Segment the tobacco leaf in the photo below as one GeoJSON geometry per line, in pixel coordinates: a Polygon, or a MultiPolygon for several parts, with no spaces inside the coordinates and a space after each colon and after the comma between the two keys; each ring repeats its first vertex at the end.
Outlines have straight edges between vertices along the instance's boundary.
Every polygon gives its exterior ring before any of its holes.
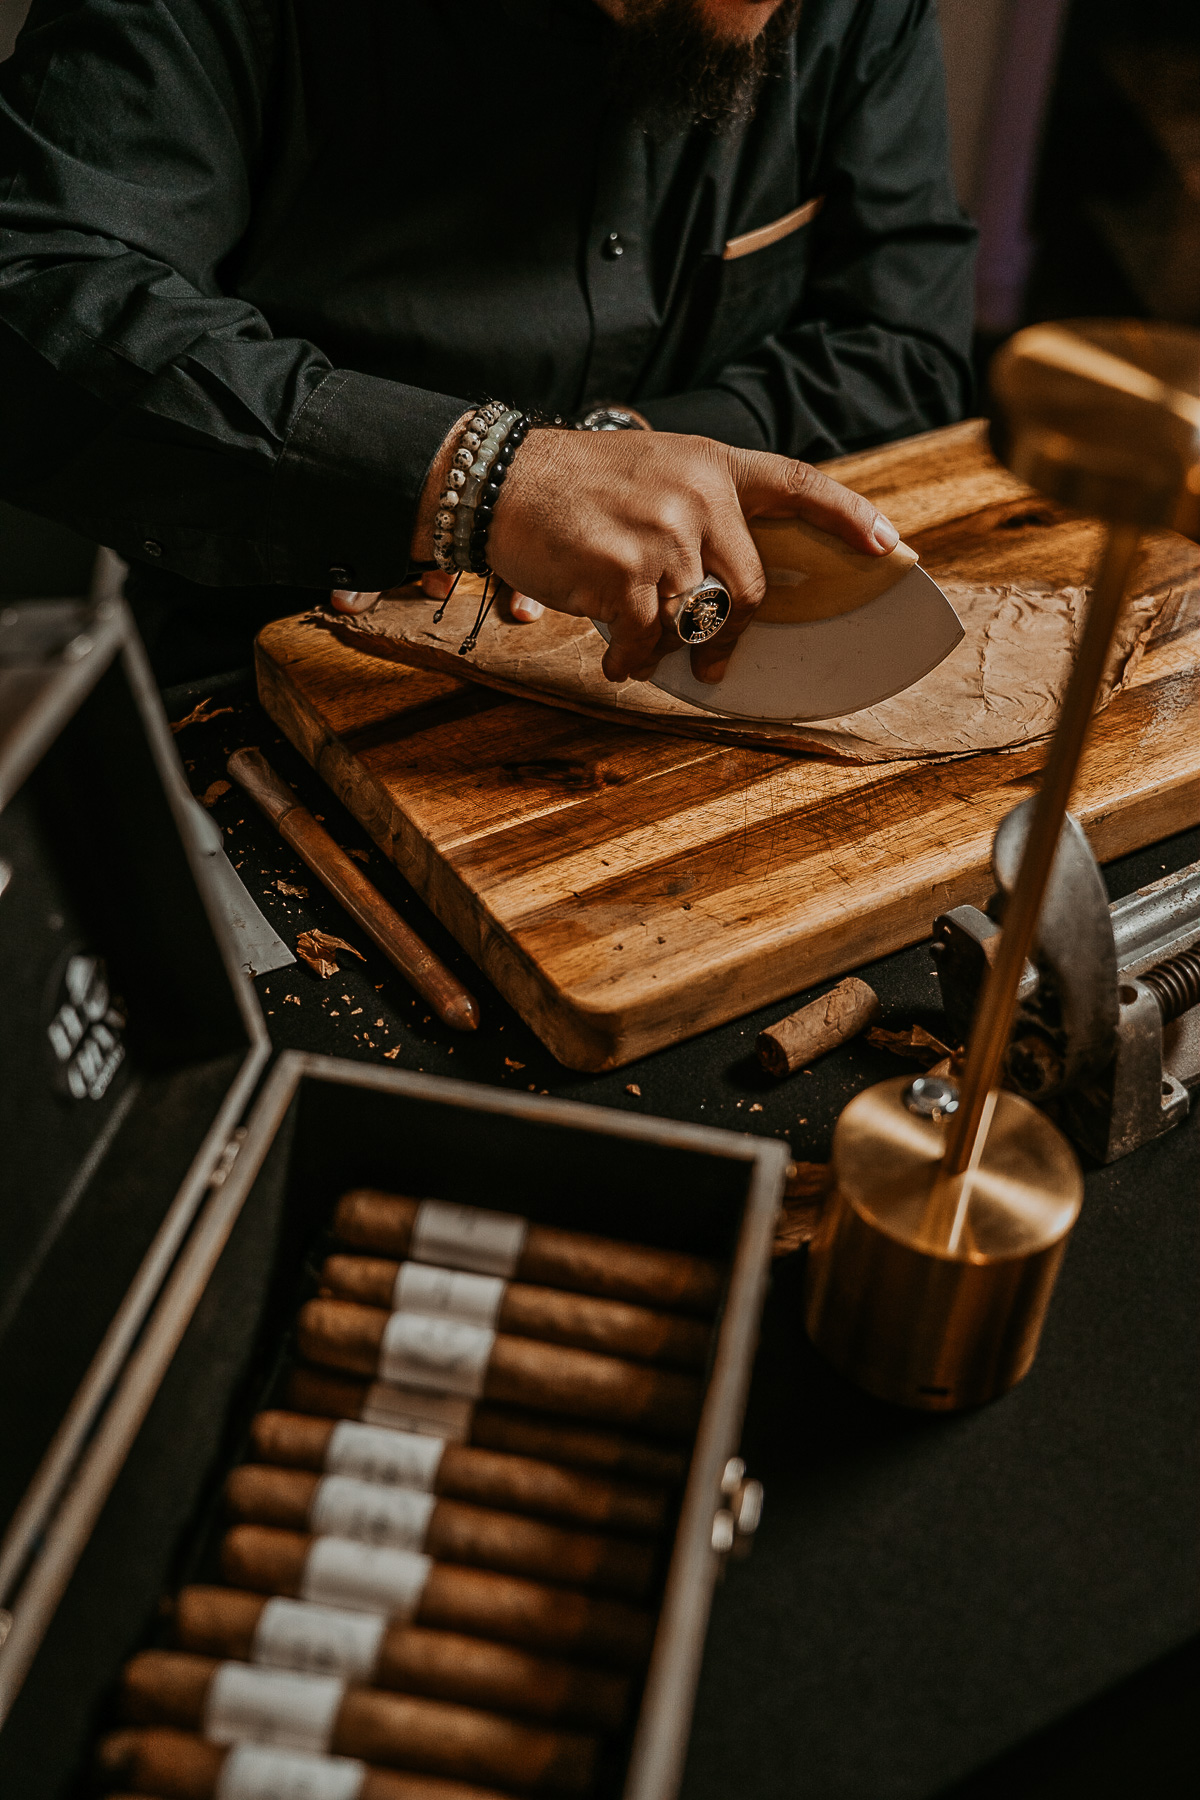
{"type": "Polygon", "coordinates": [[[336,953],[346,952],[365,962],[363,954],[342,939],[319,929],[313,929],[299,934],[296,943],[296,954],[323,980],[340,970],[336,953]]]}
{"type": "Polygon", "coordinates": [[[905,1031],[891,1031],[875,1026],[866,1035],[866,1041],[873,1047],[923,1065],[927,1068],[945,1059],[954,1059],[957,1052],[920,1026],[915,1024],[905,1031]]]}
{"type": "Polygon", "coordinates": [[[213,781],[200,797],[201,803],[205,808],[211,808],[219,798],[230,791],[232,785],[228,780],[219,779],[213,781]]]}
{"type": "Polygon", "coordinates": [[[828,1163],[794,1162],[788,1168],[784,1198],[772,1248],[772,1256],[776,1259],[795,1253],[813,1237],[832,1184],[831,1168],[828,1163]]]}
{"type": "Polygon", "coordinates": [[[276,890],[285,895],[303,898],[308,897],[309,891],[307,887],[279,878],[274,883],[276,890]]]}
{"type": "Polygon", "coordinates": [[[214,708],[212,698],[207,697],[198,703],[187,716],[177,721],[170,722],[170,730],[176,735],[185,728],[196,723],[206,723],[224,714],[232,714],[235,709],[230,705],[214,708]]]}

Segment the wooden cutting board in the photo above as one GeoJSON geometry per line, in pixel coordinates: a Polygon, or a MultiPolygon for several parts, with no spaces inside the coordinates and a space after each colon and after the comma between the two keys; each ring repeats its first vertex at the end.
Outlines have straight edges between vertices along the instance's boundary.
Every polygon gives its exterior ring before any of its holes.
{"type": "MultiPolygon", "coordinates": [[[[258,638],[259,693],[267,711],[559,1059],[576,1070],[609,1069],[925,937],[937,912],[991,893],[990,844],[999,820],[1035,787],[1046,744],[940,762],[838,763],[603,721],[392,661],[341,641],[330,618],[317,612],[271,623],[258,638]]],[[[1200,656],[1194,548],[1166,537],[1149,545],[1143,576],[1173,591],[1160,629],[1129,685],[1096,721],[1072,804],[1100,858],[1108,860],[1200,821],[1200,656]]],[[[978,428],[970,425],[828,466],[885,507],[935,577],[949,568],[979,580],[1086,580],[1099,532],[1034,498],[987,459],[978,428]]]]}

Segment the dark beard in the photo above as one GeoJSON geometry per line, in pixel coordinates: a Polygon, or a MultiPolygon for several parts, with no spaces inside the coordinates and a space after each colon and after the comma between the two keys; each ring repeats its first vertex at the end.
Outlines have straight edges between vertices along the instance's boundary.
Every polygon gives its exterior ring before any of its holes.
{"type": "Polygon", "coordinates": [[[760,34],[752,40],[731,42],[710,33],[692,0],[627,0],[611,71],[613,95],[623,111],[648,125],[682,127],[704,122],[715,133],[726,131],[752,116],[763,82],[777,71],[797,23],[803,0],[784,0],[760,34]]]}

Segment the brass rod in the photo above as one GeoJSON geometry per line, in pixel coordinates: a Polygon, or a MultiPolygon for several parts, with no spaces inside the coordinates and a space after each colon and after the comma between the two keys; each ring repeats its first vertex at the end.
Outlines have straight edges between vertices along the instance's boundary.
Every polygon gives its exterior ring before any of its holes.
{"type": "Polygon", "coordinates": [[[1013,892],[1006,903],[998,953],[985,982],[972,1032],[958,1109],[950,1121],[941,1173],[943,1178],[961,1175],[970,1164],[988,1095],[996,1085],[1012,1028],[1021,974],[1034,941],[1041,908],[1133,560],[1139,547],[1140,529],[1134,525],[1113,524],[1106,540],[1079,649],[1050,749],[1013,892]]]}

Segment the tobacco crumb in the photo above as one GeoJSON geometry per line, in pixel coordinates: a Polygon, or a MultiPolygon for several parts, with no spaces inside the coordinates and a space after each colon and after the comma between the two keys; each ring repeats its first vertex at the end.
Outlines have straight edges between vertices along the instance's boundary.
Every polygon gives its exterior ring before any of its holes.
{"type": "Polygon", "coordinates": [[[395,1060],[400,1053],[401,1045],[397,1045],[383,1053],[385,1060],[395,1060]]]}
{"type": "Polygon", "coordinates": [[[349,856],[360,863],[365,864],[369,859],[369,852],[359,849],[349,849],[347,853],[349,856]]]}
{"type": "Polygon", "coordinates": [[[635,1083],[628,1083],[625,1088],[626,1093],[637,1097],[641,1097],[641,1089],[639,1085],[635,1083]]]}
{"type": "Polygon", "coordinates": [[[929,1066],[948,1058],[953,1058],[957,1053],[922,1027],[914,1024],[906,1031],[890,1031],[876,1026],[866,1033],[866,1041],[874,1048],[887,1051],[904,1059],[929,1066]]]}
{"type": "Polygon", "coordinates": [[[211,808],[221,796],[230,791],[232,785],[228,780],[217,779],[212,782],[200,797],[201,804],[207,808],[211,808]]]}
{"type": "Polygon", "coordinates": [[[341,1015],[339,1010],[331,1010],[329,1017],[334,1019],[339,1018],[341,1015]]]}
{"type": "Polygon", "coordinates": [[[285,1003],[289,1003],[299,1005],[300,1003],[299,996],[288,994],[283,997],[285,1003]]]}
{"type": "Polygon", "coordinates": [[[212,697],[207,697],[199,702],[188,715],[177,721],[170,722],[170,728],[173,734],[177,734],[185,728],[196,723],[206,723],[224,714],[232,715],[234,708],[230,705],[213,709],[212,697]]]}
{"type": "Polygon", "coordinates": [[[299,898],[306,898],[310,894],[307,887],[281,879],[277,879],[274,884],[276,889],[282,894],[299,898]]]}
{"type": "Polygon", "coordinates": [[[762,1103],[752,1103],[749,1109],[752,1112],[762,1112],[763,1108],[762,1103]]]}
{"type": "Polygon", "coordinates": [[[514,1070],[520,1070],[525,1067],[525,1063],[510,1058],[506,1056],[504,1060],[506,1066],[514,1070]]]}
{"type": "Polygon", "coordinates": [[[379,1018],[374,1023],[376,1028],[383,1028],[385,1024],[384,1018],[379,1018]]]}
{"type": "Polygon", "coordinates": [[[362,1006],[352,1009],[351,1016],[357,1016],[361,1014],[363,1010],[362,1006]]]}

